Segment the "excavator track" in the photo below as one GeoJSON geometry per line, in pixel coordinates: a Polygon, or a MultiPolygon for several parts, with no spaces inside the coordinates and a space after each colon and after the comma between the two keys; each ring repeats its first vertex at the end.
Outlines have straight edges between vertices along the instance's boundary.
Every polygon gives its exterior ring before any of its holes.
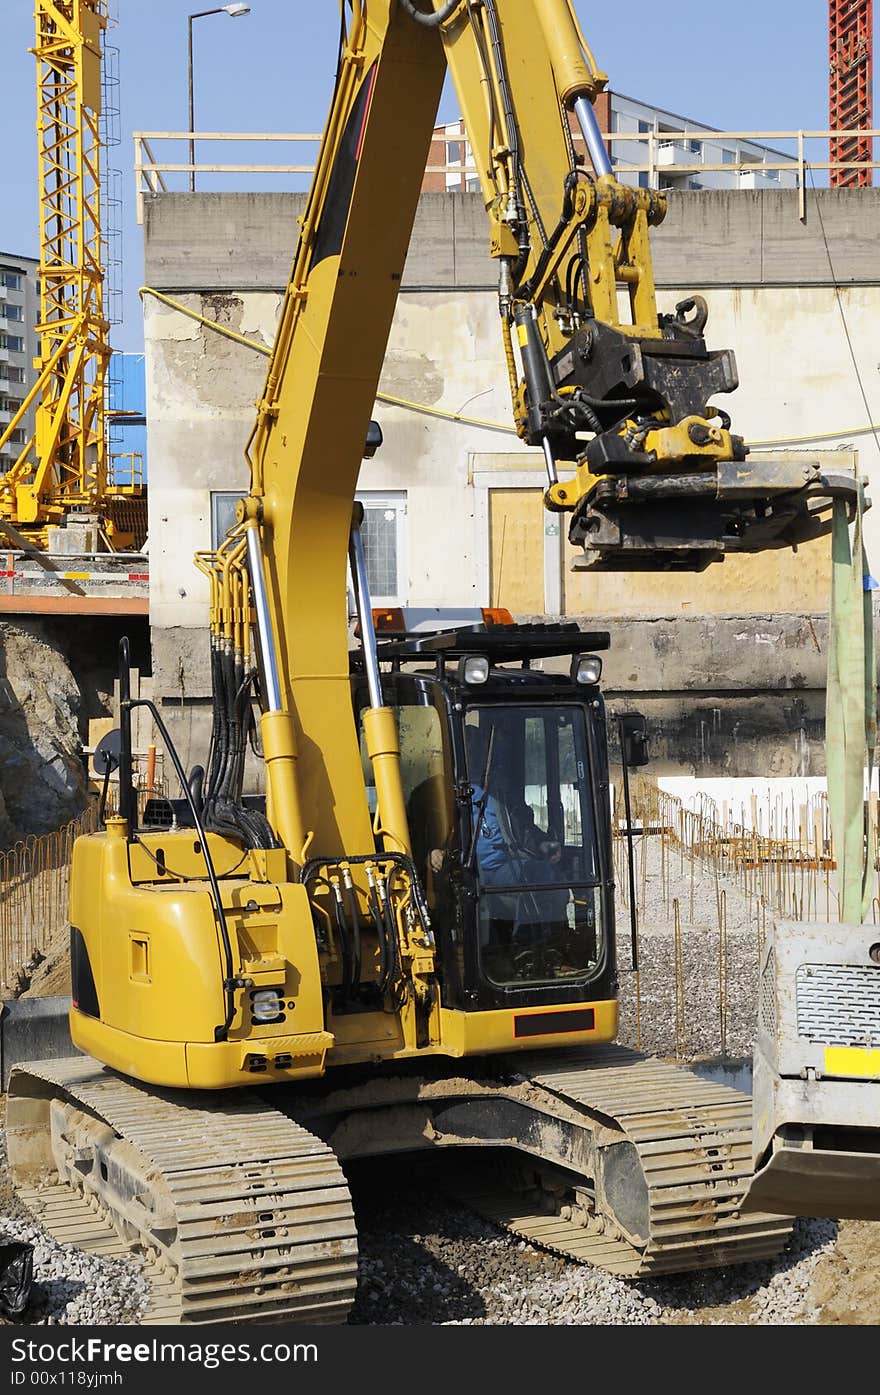
{"type": "Polygon", "coordinates": [[[269,1322],[344,1323],[356,1290],[357,1246],[351,1199],[340,1166],[328,1146],[249,1092],[211,1096],[146,1088],[119,1076],[87,1056],[18,1067],[9,1082],[8,1121],[9,1156],[18,1194],[44,1228],[62,1241],[112,1256],[130,1250],[144,1254],[153,1292],[145,1323],[269,1322]]]}
{"type": "Polygon", "coordinates": [[[794,1223],[790,1217],[740,1212],[751,1178],[751,1099],[738,1090],[702,1079],[692,1071],[614,1045],[494,1060],[483,1073],[387,1078],[293,1102],[293,1113],[328,1142],[342,1161],[428,1147],[434,1156],[430,1169],[435,1186],[506,1229],[545,1248],[628,1279],[771,1259],[784,1248],[794,1223]]]}
{"type": "Polygon", "coordinates": [[[8,1151],[19,1195],[43,1226],[61,1240],[110,1255],[132,1249],[145,1255],[154,1293],[143,1322],[344,1322],[355,1295],[357,1243],[351,1200],[340,1164],[362,1157],[430,1150],[437,1187],[513,1233],[555,1253],[629,1279],[773,1259],[791,1236],[792,1218],[740,1210],[751,1179],[751,1100],[740,1091],[699,1078],[694,1072],[615,1046],[527,1054],[469,1074],[435,1065],[431,1076],[372,1074],[353,1084],[301,1094],[276,1087],[266,1100],[251,1092],[217,1095],[154,1090],[120,1077],[87,1057],[16,1068],[9,1086],[8,1151]]]}
{"type": "Polygon", "coordinates": [[[751,1179],[751,1098],[734,1089],[699,1078],[693,1071],[611,1047],[595,1054],[566,1053],[550,1059],[535,1057],[520,1067],[531,1084],[549,1092],[560,1103],[614,1123],[634,1149],[647,1184],[648,1228],[646,1244],[634,1244],[620,1233],[613,1216],[599,1214],[582,1225],[565,1214],[565,1203],[554,1213],[529,1209],[521,1195],[465,1184],[455,1190],[463,1201],[498,1224],[544,1248],[623,1277],[632,1278],[718,1267],[772,1258],[784,1247],[792,1231],[793,1219],[769,1214],[742,1214],[740,1209],[751,1179]]]}

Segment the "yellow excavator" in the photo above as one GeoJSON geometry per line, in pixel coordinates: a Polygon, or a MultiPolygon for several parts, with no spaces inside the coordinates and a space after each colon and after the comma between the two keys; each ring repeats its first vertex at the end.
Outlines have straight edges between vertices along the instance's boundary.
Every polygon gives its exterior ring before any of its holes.
{"type": "MultiPolygon", "coordinates": [[[[648,236],[667,211],[663,194],[617,182],[592,106],[604,82],[566,0],[351,0],[344,2],[336,86],[250,443],[251,489],[225,542],[197,563],[210,579],[214,723],[207,767],[184,771],[168,740],[182,797],[153,802],[139,819],[132,781],[128,652],[121,646],[121,731],[104,767],[119,766],[119,810],[75,847],[71,886],[72,1037],[82,1056],[18,1068],[9,1087],[7,1144],[19,1194],[55,1234],[85,1236],[97,1222],[148,1256],[156,1276],[150,1320],[344,1322],[356,1288],[357,1237],[344,1167],[358,1157],[431,1151],[460,1197],[501,1224],[561,1254],[631,1277],[735,1264],[776,1255],[791,1232],[790,1215],[746,1209],[753,1161],[750,1097],[617,1045],[618,989],[606,718],[600,680],[608,633],[571,624],[517,625],[499,611],[458,618],[372,611],[355,491],[361,460],[381,445],[371,414],[446,69],[451,70],[481,182],[517,431],[546,461],[548,508],[570,514],[570,538],[599,585],[604,568],[703,568],[732,552],[784,547],[827,533],[836,500],[854,516],[861,486],[853,477],[779,462],[754,464],[715,397],[737,387],[734,355],[705,345],[706,306],[696,295],[669,315],[658,314],[648,236]],[[265,771],[265,797],[243,794],[246,746],[256,736],[265,771]],[[349,644],[347,567],[358,604],[358,642],[349,644]]],[[[645,724],[631,715],[620,727],[626,767],[645,761],[645,724]]],[[[860,1130],[861,1164],[878,1172],[877,1128],[860,1130]]]]}

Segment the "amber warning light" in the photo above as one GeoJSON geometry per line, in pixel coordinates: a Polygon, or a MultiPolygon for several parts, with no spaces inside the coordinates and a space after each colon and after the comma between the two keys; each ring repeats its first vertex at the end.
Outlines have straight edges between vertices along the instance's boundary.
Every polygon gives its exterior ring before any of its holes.
{"type": "MultiPolygon", "coordinates": [[[[513,617],[508,609],[500,607],[444,608],[392,607],[379,607],[372,610],[374,628],[377,634],[401,636],[438,631],[482,624],[489,628],[514,625],[513,617]]],[[[359,626],[354,632],[359,635],[359,626]]]]}

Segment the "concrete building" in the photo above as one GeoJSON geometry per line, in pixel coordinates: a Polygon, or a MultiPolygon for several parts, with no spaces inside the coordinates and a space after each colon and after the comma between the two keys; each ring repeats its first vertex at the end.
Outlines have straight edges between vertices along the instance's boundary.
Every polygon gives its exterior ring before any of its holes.
{"type": "MultiPolygon", "coordinates": [[[[727,137],[710,126],[608,90],[597,99],[596,109],[600,127],[608,136],[616,176],[624,183],[637,186],[690,191],[709,189],[769,189],[796,188],[798,171],[793,156],[759,143],[727,137]],[[766,167],[790,163],[791,171],[766,167]],[[653,166],[653,171],[631,167],[653,166]]],[[[461,119],[435,127],[429,160],[430,173],[425,176],[425,192],[475,192],[480,186],[461,119]],[[453,167],[439,173],[438,166],[453,167]]],[[[573,122],[576,148],[581,136],[573,122]]]]}
{"type": "MultiPolygon", "coordinates": [[[[33,363],[39,354],[39,346],[34,327],[39,320],[39,262],[29,257],[0,252],[0,434],[6,428],[36,379],[37,373],[33,363]]],[[[14,462],[18,451],[34,430],[32,408],[0,455],[0,472],[5,472],[14,462]]]]}
{"type": "MultiPolygon", "coordinates": [[[[367,539],[377,599],[420,605],[502,604],[518,615],[564,615],[612,625],[616,643],[605,665],[611,700],[640,705],[662,724],[654,753],[674,769],[706,773],[821,774],[829,567],[828,544],[731,561],[694,576],[599,575],[571,570],[572,554],[559,519],[543,512],[543,457],[523,447],[511,430],[493,265],[487,254],[483,202],[473,194],[428,194],[421,200],[376,405],[386,444],[361,470],[360,494],[368,508],[367,539]]],[[[660,307],[669,311],[686,293],[701,292],[709,300],[709,343],[736,351],[742,386],[728,402],[735,428],[756,447],[859,453],[866,474],[875,476],[880,463],[846,338],[851,341],[875,421],[880,411],[876,340],[880,293],[875,231],[880,191],[819,190],[809,194],[806,224],[799,221],[797,192],[717,191],[671,195],[669,215],[653,240],[660,307]]],[[[265,357],[149,296],[145,298],[150,502],[151,612],[155,691],[167,706],[187,759],[202,757],[207,693],[207,592],[190,558],[217,537],[248,477],[243,455],[266,365],[265,357]]],[[[145,260],[147,283],[187,308],[266,347],[270,346],[303,195],[162,194],[146,199],[145,260]]],[[[880,508],[865,519],[869,557],[880,557],[880,508]]]]}

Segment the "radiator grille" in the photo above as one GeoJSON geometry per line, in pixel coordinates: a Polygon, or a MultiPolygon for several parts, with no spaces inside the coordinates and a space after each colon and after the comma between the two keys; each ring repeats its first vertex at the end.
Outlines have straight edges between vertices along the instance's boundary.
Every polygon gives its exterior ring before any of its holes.
{"type": "Polygon", "coordinates": [[[852,965],[802,965],[797,969],[796,985],[798,1036],[826,1044],[842,1046],[880,1044],[880,968],[852,965]]]}

